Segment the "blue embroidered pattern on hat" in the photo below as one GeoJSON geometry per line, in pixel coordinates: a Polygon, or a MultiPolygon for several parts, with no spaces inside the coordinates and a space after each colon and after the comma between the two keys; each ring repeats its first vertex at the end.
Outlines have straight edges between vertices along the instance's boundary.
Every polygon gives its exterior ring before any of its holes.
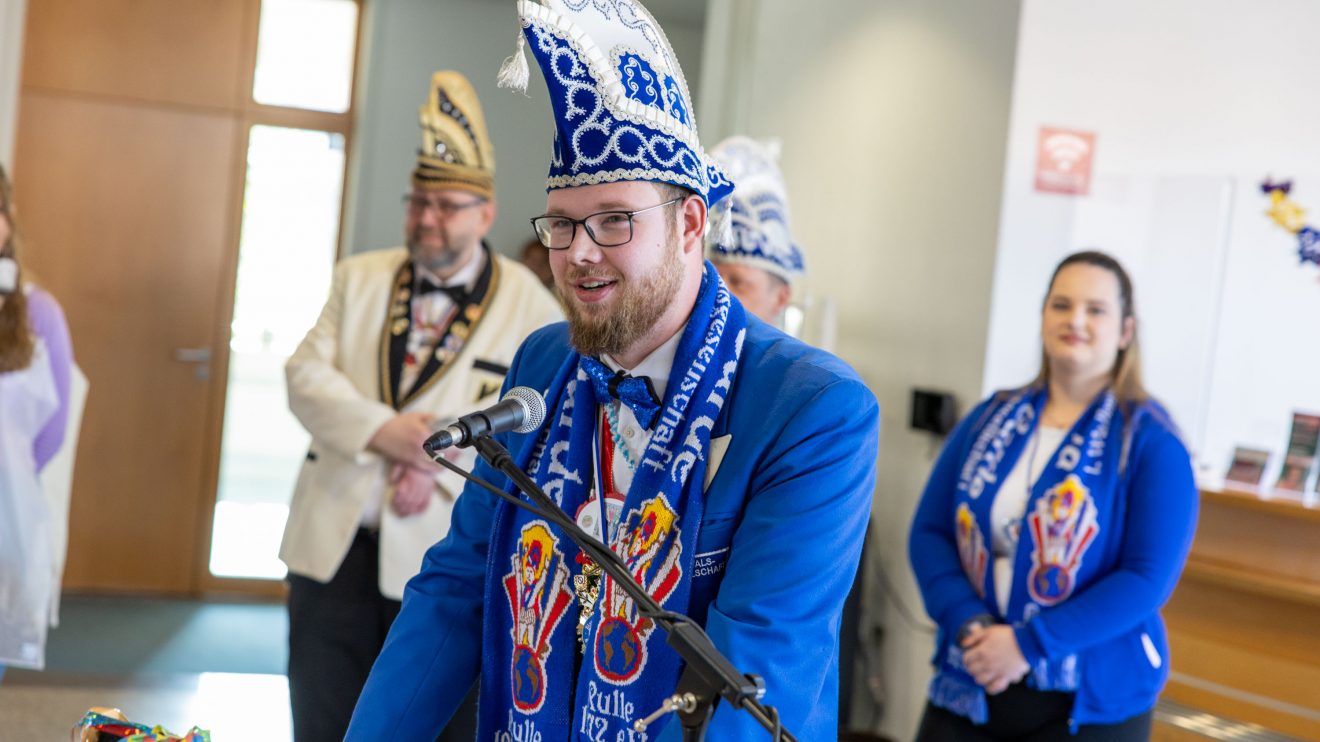
{"type": "Polygon", "coordinates": [[[650,14],[635,0],[547,0],[546,4],[521,0],[519,10],[527,43],[545,78],[555,118],[556,133],[547,189],[629,180],[665,182],[691,190],[713,206],[734,188],[724,172],[709,159],[699,142],[690,97],[683,75],[665,36],[650,14]]]}
{"type": "Polygon", "coordinates": [[[789,220],[786,190],[775,160],[776,154],[773,149],[746,137],[734,136],[720,143],[711,152],[712,158],[738,183],[727,203],[731,225],[731,232],[726,238],[714,233],[707,236],[708,255],[713,261],[745,263],[770,272],[790,283],[804,274],[805,268],[803,253],[792,237],[789,220]]]}

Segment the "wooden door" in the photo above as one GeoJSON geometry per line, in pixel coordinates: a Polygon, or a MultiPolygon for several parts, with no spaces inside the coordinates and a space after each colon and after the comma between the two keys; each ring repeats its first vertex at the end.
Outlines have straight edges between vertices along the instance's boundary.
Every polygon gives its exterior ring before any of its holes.
{"type": "Polygon", "coordinates": [[[65,584],[69,588],[127,589],[182,593],[191,591],[202,506],[204,457],[211,444],[208,421],[212,408],[209,356],[218,356],[215,319],[226,268],[235,125],[231,118],[200,112],[140,109],[109,102],[28,93],[20,113],[17,171],[22,174],[19,202],[33,246],[25,260],[65,307],[78,361],[91,384],[76,463],[65,584]]]}
{"type": "Polygon", "coordinates": [[[263,0],[43,0],[28,4],[13,176],[28,248],[23,260],[64,306],[73,337],[75,356],[91,383],[75,464],[65,588],[189,595],[217,591],[278,595],[282,583],[212,576],[209,561],[225,408],[230,332],[243,205],[249,132],[254,125],[308,129],[337,135],[351,147],[351,111],[330,112],[257,104],[252,95],[263,0]]]}
{"type": "Polygon", "coordinates": [[[75,467],[65,588],[193,595],[199,588],[214,492],[213,462],[218,445],[246,126],[241,104],[250,85],[258,0],[45,0],[29,4],[14,166],[16,199],[30,247],[24,262],[63,304],[70,325],[76,359],[91,382],[75,467]]]}

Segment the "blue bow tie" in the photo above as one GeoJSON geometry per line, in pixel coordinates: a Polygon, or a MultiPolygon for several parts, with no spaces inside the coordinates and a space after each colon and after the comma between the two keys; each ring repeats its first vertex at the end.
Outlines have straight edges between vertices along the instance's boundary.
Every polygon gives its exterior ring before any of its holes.
{"type": "Polygon", "coordinates": [[[630,408],[639,422],[648,429],[652,428],[660,411],[660,400],[648,377],[631,377],[623,371],[614,372],[598,360],[589,356],[582,356],[581,366],[592,383],[598,398],[603,400],[608,398],[618,400],[630,408]]]}

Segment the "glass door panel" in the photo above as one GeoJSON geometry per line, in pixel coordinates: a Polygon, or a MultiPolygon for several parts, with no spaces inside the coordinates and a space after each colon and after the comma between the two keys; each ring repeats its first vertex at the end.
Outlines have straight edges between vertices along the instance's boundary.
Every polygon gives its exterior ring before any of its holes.
{"type": "Polygon", "coordinates": [[[315,321],[328,293],[336,254],[345,161],[343,135],[319,131],[257,125],[250,130],[236,288],[231,330],[229,367],[219,480],[209,571],[216,576],[281,579],[286,571],[277,554],[295,480],[310,438],[288,409],[283,370],[285,361],[315,321]]]}

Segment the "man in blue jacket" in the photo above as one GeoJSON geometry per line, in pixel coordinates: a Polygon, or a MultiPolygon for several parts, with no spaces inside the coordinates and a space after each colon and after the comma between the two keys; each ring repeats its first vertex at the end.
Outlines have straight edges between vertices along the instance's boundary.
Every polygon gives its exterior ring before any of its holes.
{"type": "MultiPolygon", "coordinates": [[[[871,503],[878,443],[878,408],[874,397],[847,364],[749,317],[702,256],[708,209],[732,188],[698,143],[687,87],[663,33],[644,9],[631,3],[625,15],[599,3],[519,5],[527,44],[545,73],[557,124],[546,212],[532,223],[547,248],[569,321],[532,334],[514,360],[505,384],[543,390],[550,415],[533,434],[499,436],[518,464],[567,512],[620,555],[635,579],[664,609],[692,616],[740,671],[761,675],[786,728],[806,741],[837,734],[837,625],[856,567],[871,503]]],[[[652,712],[673,692],[683,665],[663,635],[567,536],[548,521],[469,485],[456,505],[449,536],[428,552],[359,701],[347,739],[431,739],[480,672],[479,740],[678,740],[678,724],[664,718],[639,735],[632,723],[652,712]]],[[[711,740],[763,739],[767,734],[746,715],[722,705],[712,721],[711,740]]],[[[475,474],[511,491],[507,478],[480,464],[475,474]]],[[[517,54],[500,79],[518,81],[517,54]]]]}

